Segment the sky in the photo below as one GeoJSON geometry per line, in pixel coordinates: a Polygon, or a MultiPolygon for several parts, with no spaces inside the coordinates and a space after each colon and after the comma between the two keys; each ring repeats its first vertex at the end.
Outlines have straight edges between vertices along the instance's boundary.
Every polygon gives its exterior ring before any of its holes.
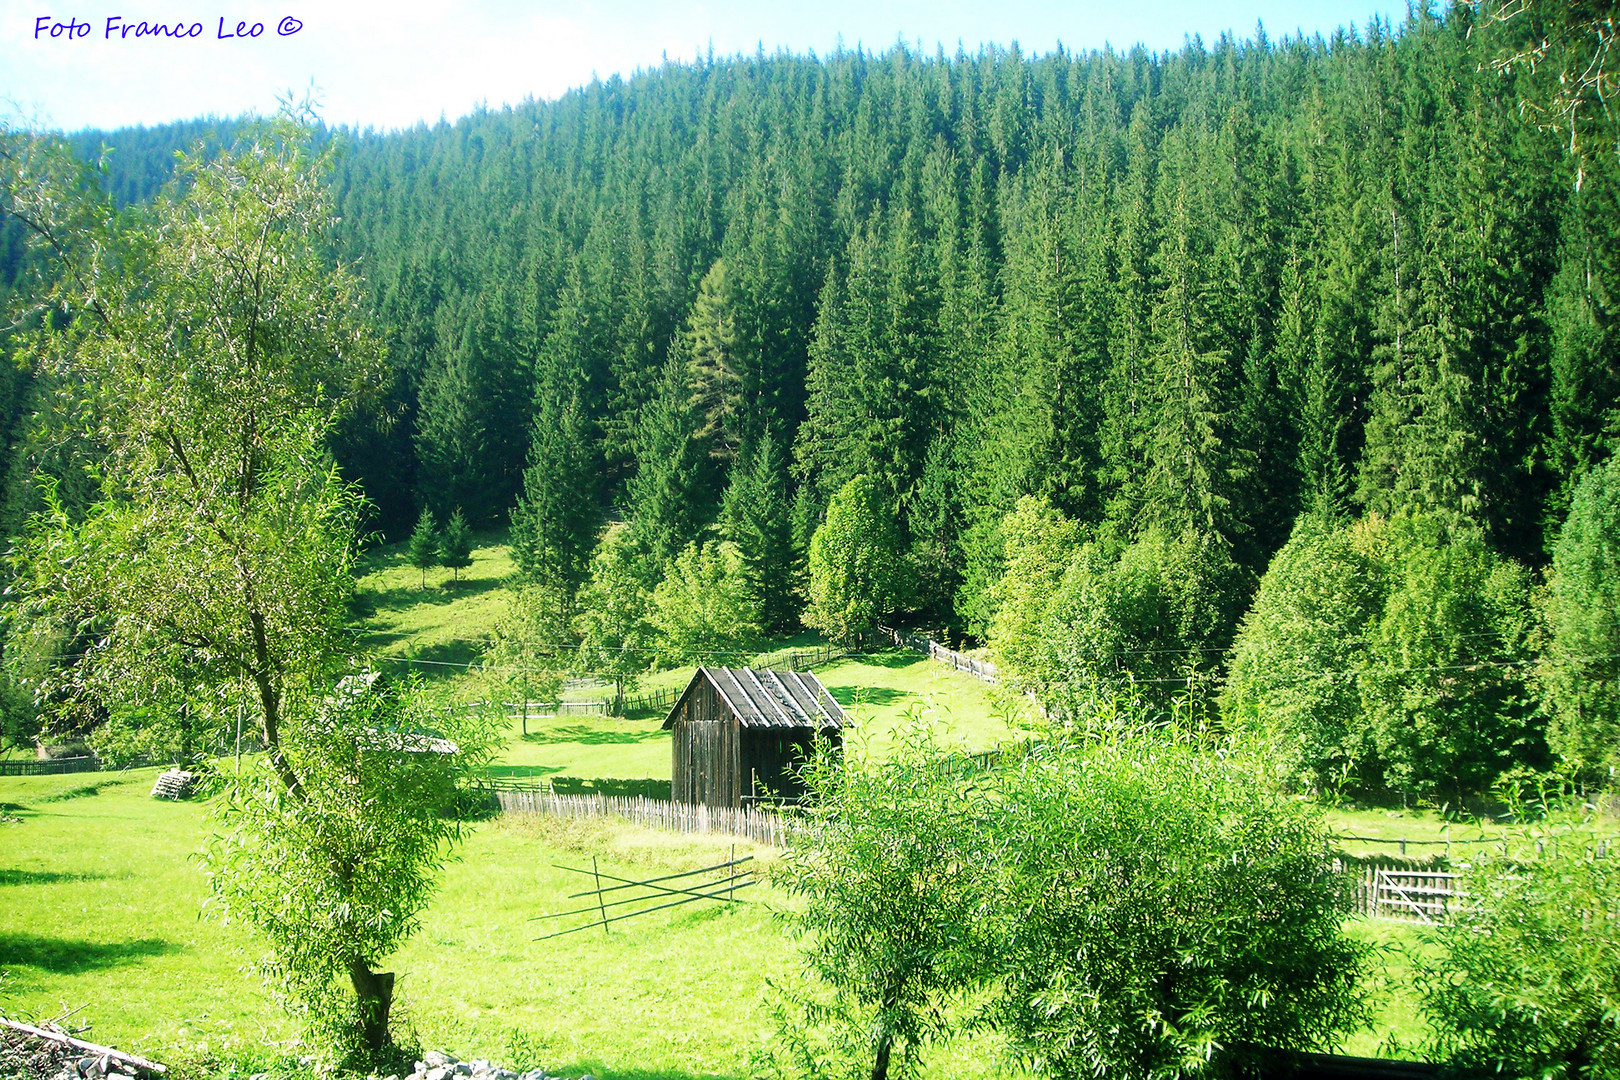
{"type": "Polygon", "coordinates": [[[1210,42],[1227,30],[1247,39],[1262,24],[1269,35],[1330,33],[1340,26],[1365,27],[1373,16],[1398,21],[1407,9],[1384,0],[1073,0],[1057,3],[1028,0],[791,0],[622,0],[613,4],[582,0],[445,0],[436,4],[399,0],[67,0],[0,0],[0,112],[7,120],[69,131],[275,111],[278,97],[313,90],[330,124],[389,129],[458,118],[474,109],[555,98],[592,80],[657,66],[664,61],[780,50],[825,55],[840,46],[880,51],[900,41],[930,52],[1017,42],[1026,53],[1144,45],[1153,50],[1179,49],[1192,34],[1210,42]],[[156,24],[192,33],[184,39],[141,33],[156,24]]]}

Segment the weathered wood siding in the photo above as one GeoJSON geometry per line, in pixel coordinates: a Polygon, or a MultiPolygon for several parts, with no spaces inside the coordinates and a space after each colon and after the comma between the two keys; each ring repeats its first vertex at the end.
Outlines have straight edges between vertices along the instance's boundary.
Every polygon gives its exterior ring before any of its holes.
{"type": "Polygon", "coordinates": [[[741,805],[738,720],[726,708],[712,686],[704,681],[682,703],[672,728],[672,796],[675,801],[719,807],[737,807],[741,805]]]}
{"type": "MultiPolygon", "coordinates": [[[[672,727],[672,799],[677,802],[733,809],[767,797],[798,799],[805,791],[800,771],[813,746],[815,737],[809,729],[743,728],[710,683],[697,684],[677,709],[672,727]]],[[[833,731],[830,738],[836,747],[839,735],[833,731]]]]}

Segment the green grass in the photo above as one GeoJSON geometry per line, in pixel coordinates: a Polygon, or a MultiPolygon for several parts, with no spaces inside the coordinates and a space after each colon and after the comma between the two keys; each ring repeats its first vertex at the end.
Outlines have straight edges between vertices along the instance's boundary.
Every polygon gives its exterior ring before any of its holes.
{"type": "Polygon", "coordinates": [[[881,761],[892,747],[895,728],[912,716],[941,725],[941,744],[969,751],[986,750],[1018,736],[1030,719],[1021,698],[1008,707],[999,706],[990,685],[912,650],[893,649],[867,655],[847,657],[816,669],[819,678],[855,723],[845,740],[853,752],[881,761]]]}
{"type": "Polygon", "coordinates": [[[407,562],[405,545],[390,545],[370,551],[362,561],[353,606],[358,642],[385,659],[385,665],[415,673],[452,696],[472,684],[468,666],[476,663],[506,601],[508,580],[514,569],[502,534],[485,535],[472,554],[472,565],[455,573],[438,567],[423,574],[407,562]]]}
{"type": "Polygon", "coordinates": [[[92,1039],[135,1048],[223,1039],[276,1037],[281,1025],[255,980],[239,972],[249,941],[239,928],[198,918],[208,887],[192,856],[201,847],[206,809],[197,803],[149,799],[155,768],[120,773],[0,779],[0,812],[19,821],[0,825],[0,971],[0,1004],[14,1011],[50,1016],[70,1007],[86,1006],[74,1021],[93,1020],[92,1039]]]}
{"type": "MultiPolygon", "coordinates": [[[[585,924],[590,916],[536,920],[581,904],[568,896],[589,886],[586,877],[555,865],[589,868],[594,856],[602,872],[638,879],[716,863],[732,855],[756,854],[767,866],[771,852],[721,837],[681,837],[614,822],[505,819],[473,826],[413,940],[385,966],[399,974],[398,1019],[424,1045],[574,1076],[588,1071],[605,1080],[677,1080],[747,1076],[750,1057],[771,1033],[763,998],[766,980],[789,972],[794,953],[779,916],[790,904],[769,882],[745,891],[746,905],[693,904],[544,941],[533,940],[553,928],[585,924]],[[533,1046],[535,1060],[516,1060],[515,1046],[533,1046]]],[[[251,972],[242,968],[258,947],[240,928],[198,918],[207,885],[191,856],[211,827],[204,804],[148,799],[153,770],[138,770],[103,783],[97,794],[60,798],[84,778],[0,778],[0,798],[21,821],[0,828],[0,1003],[17,1015],[50,1015],[82,1004],[74,1023],[92,1022],[92,1038],[173,1061],[207,1055],[262,1059],[278,1052],[265,1042],[287,1038],[289,1029],[251,972]]],[[[938,1054],[927,1075],[972,1078],[998,1074],[983,1047],[967,1042],[938,1054]]]]}
{"type": "Polygon", "coordinates": [[[1343,1052],[1357,1056],[1392,1057],[1421,1060],[1421,1048],[1430,1034],[1423,1020],[1420,995],[1415,984],[1414,960],[1433,949],[1418,924],[1381,919],[1358,918],[1349,919],[1346,925],[1349,936],[1374,946],[1372,976],[1366,986],[1372,1024],[1347,1040],[1343,1052]]]}

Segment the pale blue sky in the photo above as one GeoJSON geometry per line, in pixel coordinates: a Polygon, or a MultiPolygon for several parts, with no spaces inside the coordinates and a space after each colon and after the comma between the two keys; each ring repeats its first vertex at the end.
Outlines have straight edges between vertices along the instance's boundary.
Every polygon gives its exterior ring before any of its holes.
{"type": "Polygon", "coordinates": [[[1147,0],[1131,3],[944,0],[885,3],[857,0],[803,0],[793,3],[746,3],[739,0],[636,0],[620,3],[478,0],[437,3],[285,0],[145,0],[126,6],[117,0],[0,0],[0,110],[66,130],[274,110],[277,93],[316,84],[329,123],[391,128],[463,115],[482,101],[494,107],[530,98],[551,99],[597,75],[625,74],[672,59],[782,48],[825,55],[839,42],[880,50],[900,40],[932,49],[1017,41],[1028,54],[1050,51],[1058,42],[1073,50],[1142,44],[1156,50],[1179,48],[1192,33],[1211,41],[1226,29],[1248,38],[1261,22],[1273,38],[1298,32],[1327,34],[1339,26],[1365,27],[1372,15],[1400,20],[1406,9],[1383,0],[1147,0]],[[200,35],[186,41],[118,34],[143,19],[200,25],[200,35]],[[258,37],[224,39],[239,23],[264,25],[258,37]],[[50,38],[50,22],[88,26],[70,41],[64,30],[50,38]],[[281,20],[291,15],[302,27],[289,35],[277,34],[281,20]],[[37,20],[49,19],[36,37],[37,20]]]}

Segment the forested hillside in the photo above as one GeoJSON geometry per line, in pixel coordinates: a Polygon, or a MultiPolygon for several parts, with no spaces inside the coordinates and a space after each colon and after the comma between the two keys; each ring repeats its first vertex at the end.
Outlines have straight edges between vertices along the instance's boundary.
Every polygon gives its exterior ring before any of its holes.
{"type": "MultiPolygon", "coordinates": [[[[1620,169],[1613,153],[1578,158],[1527,109],[1557,72],[1497,69],[1532,29],[1462,8],[1328,39],[1224,39],[1164,55],[1116,52],[773,55],[673,64],[541,102],[402,132],[338,133],[349,146],[334,177],[339,252],[367,281],[392,372],[386,394],[349,421],[334,452],[372,500],[378,527],[402,537],[422,513],[512,527],[516,557],[541,598],[527,632],[603,669],[670,656],[675,614],[735,577],[740,608],[713,614],[714,629],[789,629],[815,591],[814,538],[837,494],[864,475],[855,522],[894,556],[865,580],[873,609],[992,645],[1010,676],[1060,712],[1108,687],[1167,701],[1179,687],[1212,701],[1231,655],[1257,679],[1278,666],[1238,628],[1297,521],[1365,556],[1374,596],[1304,605],[1354,611],[1323,639],[1383,641],[1366,655],[1327,651],[1290,661],[1302,675],[1338,677],[1382,664],[1402,676],[1367,677],[1327,711],[1342,728],[1294,765],[1418,791],[1484,783],[1506,766],[1545,764],[1548,710],[1525,676],[1540,654],[1531,597],[1582,478],[1598,475],[1620,433],[1620,169]],[[1411,671],[1434,674],[1437,701],[1467,696],[1443,670],[1488,666],[1491,721],[1441,711],[1474,734],[1426,763],[1412,752],[1411,671]],[[1441,609],[1463,607],[1444,631],[1401,631],[1399,611],[1441,609]],[[1403,589],[1427,551],[1450,569],[1403,589]],[[1458,781],[1457,754],[1479,758],[1458,781]]],[[[5,401],[12,462],[7,528],[18,528],[36,469],[57,470],[67,444],[27,421],[45,392],[20,372],[5,401]]],[[[1227,718],[1265,714],[1293,689],[1250,681],[1227,687],[1227,718]]],[[[154,174],[130,164],[116,194],[135,199],[154,174]]],[[[5,254],[8,281],[21,259],[13,230],[5,254]]]]}

